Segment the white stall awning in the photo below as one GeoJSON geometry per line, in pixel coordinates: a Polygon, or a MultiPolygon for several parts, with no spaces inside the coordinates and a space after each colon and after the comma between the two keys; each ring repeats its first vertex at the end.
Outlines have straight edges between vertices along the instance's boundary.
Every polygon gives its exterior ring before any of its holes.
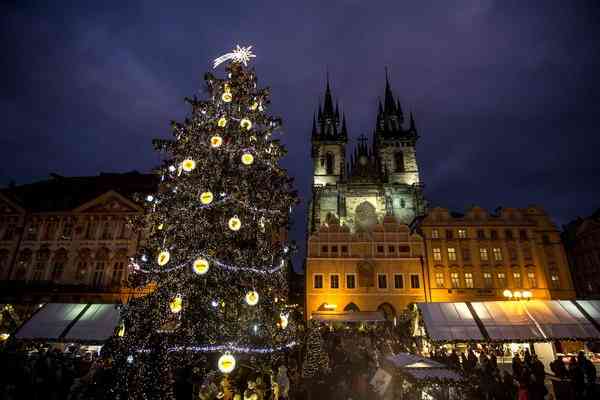
{"type": "Polygon", "coordinates": [[[547,338],[541,330],[540,326],[532,319],[524,306],[524,302],[518,301],[491,301],[487,302],[475,302],[471,303],[475,312],[481,321],[491,340],[496,341],[514,341],[543,340],[547,338]]]}
{"type": "Polygon", "coordinates": [[[386,357],[388,364],[398,371],[411,376],[413,378],[420,381],[425,380],[437,379],[458,382],[463,380],[462,376],[455,371],[448,368],[447,366],[427,358],[408,353],[399,353],[397,354],[386,357]]]}
{"type": "Polygon", "coordinates": [[[112,335],[120,320],[119,311],[114,304],[81,304],[59,303],[48,303],[37,312],[16,332],[15,337],[19,339],[57,341],[103,342],[112,335]]]}
{"type": "Polygon", "coordinates": [[[65,335],[65,341],[105,341],[113,334],[120,320],[120,316],[119,311],[114,304],[92,304],[65,335]]]}
{"type": "Polygon", "coordinates": [[[466,303],[460,302],[453,303],[447,302],[441,302],[439,303],[418,303],[418,307],[422,314],[428,336],[432,341],[482,341],[484,338],[477,324],[466,303]]]}
{"type": "Polygon", "coordinates": [[[600,339],[600,334],[592,324],[577,307],[573,302],[560,300],[552,301],[541,301],[531,300],[523,303],[530,316],[539,326],[541,330],[547,338],[555,339],[576,339],[580,340],[591,339],[600,339]]]}
{"type": "Polygon", "coordinates": [[[600,324],[600,300],[577,300],[578,305],[597,323],[600,324]]]}
{"type": "Polygon", "coordinates": [[[20,339],[58,340],[71,324],[84,309],[88,305],[84,304],[50,303],[45,305],[33,315],[33,317],[29,320],[16,332],[15,337],[20,339]]]}

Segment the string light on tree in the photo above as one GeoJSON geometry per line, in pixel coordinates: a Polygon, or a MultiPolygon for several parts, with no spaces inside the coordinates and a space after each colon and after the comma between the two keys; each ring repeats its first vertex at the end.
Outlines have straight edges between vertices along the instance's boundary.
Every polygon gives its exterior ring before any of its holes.
{"type": "Polygon", "coordinates": [[[248,131],[252,129],[252,123],[249,119],[245,118],[244,118],[240,120],[240,127],[248,131]]]}
{"type": "Polygon", "coordinates": [[[219,127],[224,128],[227,124],[227,119],[224,117],[220,117],[217,123],[219,127]]]}

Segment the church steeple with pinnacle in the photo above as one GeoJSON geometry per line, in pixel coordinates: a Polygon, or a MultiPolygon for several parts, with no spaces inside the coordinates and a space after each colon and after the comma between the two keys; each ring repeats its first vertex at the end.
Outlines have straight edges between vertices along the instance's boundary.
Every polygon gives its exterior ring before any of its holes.
{"type": "Polygon", "coordinates": [[[345,119],[344,117],[340,127],[340,113],[338,104],[334,106],[334,102],[329,79],[327,75],[323,106],[319,105],[316,121],[313,117],[313,123],[311,139],[312,145],[312,155],[314,166],[313,185],[318,186],[334,184],[342,180],[344,176],[345,168],[345,147],[348,135],[345,119]]]}

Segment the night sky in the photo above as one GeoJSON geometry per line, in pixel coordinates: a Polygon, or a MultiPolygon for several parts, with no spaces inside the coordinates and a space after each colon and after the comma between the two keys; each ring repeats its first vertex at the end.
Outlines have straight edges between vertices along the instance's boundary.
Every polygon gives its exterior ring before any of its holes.
{"type": "Polygon", "coordinates": [[[542,204],[559,225],[600,207],[600,6],[598,1],[358,1],[142,1],[80,1],[16,1],[0,4],[0,115],[2,123],[0,139],[0,186],[12,180],[19,184],[47,178],[50,172],[71,176],[135,170],[147,172],[161,160],[152,150],[151,138],[169,136],[169,120],[181,120],[189,110],[182,98],[201,92],[203,74],[211,68],[210,61],[238,44],[254,46],[259,84],[272,87],[272,113],[284,117],[284,141],[290,151],[283,163],[297,182],[303,202],[295,212],[294,239],[304,242],[306,204],[309,200],[311,167],[309,139],[313,114],[324,91],[326,73],[329,69],[333,93],[346,115],[353,144],[361,132],[371,137],[376,115],[376,105],[385,85],[384,66],[388,66],[394,94],[399,96],[405,111],[413,111],[421,138],[417,148],[422,180],[430,203],[460,211],[475,203],[488,209],[542,204]]]}

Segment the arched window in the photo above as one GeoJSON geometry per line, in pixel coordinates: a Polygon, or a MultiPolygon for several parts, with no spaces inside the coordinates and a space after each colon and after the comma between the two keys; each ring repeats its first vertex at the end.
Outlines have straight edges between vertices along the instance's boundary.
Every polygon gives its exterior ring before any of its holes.
{"type": "Polygon", "coordinates": [[[404,167],[404,159],[403,154],[401,151],[397,151],[399,152],[396,152],[394,157],[395,163],[395,171],[398,172],[404,172],[405,168],[404,167]]]}
{"type": "Polygon", "coordinates": [[[333,174],[334,172],[334,160],[335,158],[333,154],[329,152],[326,155],[326,163],[325,161],[326,167],[326,174],[333,174]]]}
{"type": "Polygon", "coordinates": [[[44,280],[46,273],[46,267],[50,258],[50,252],[47,247],[43,247],[36,252],[36,262],[34,268],[33,274],[31,278],[33,281],[37,281],[44,280]]]}
{"type": "Polygon", "coordinates": [[[57,250],[54,255],[51,275],[51,279],[53,282],[57,282],[61,280],[63,276],[65,265],[67,261],[68,255],[67,250],[63,248],[57,250]]]}
{"type": "Polygon", "coordinates": [[[377,311],[383,312],[384,316],[387,321],[392,321],[396,317],[396,313],[395,309],[391,304],[387,303],[383,303],[378,307],[377,311]]]}
{"type": "Polygon", "coordinates": [[[91,250],[86,248],[79,250],[76,276],[77,280],[82,281],[84,280],[87,274],[89,265],[91,264],[91,250]]]}
{"type": "Polygon", "coordinates": [[[25,279],[28,270],[31,264],[32,260],[33,253],[31,249],[25,249],[20,252],[18,262],[18,266],[15,274],[15,278],[21,280],[25,279]]]}
{"type": "Polygon", "coordinates": [[[347,304],[344,309],[345,312],[359,312],[360,310],[358,306],[354,303],[352,302],[348,304],[347,304]]]}

